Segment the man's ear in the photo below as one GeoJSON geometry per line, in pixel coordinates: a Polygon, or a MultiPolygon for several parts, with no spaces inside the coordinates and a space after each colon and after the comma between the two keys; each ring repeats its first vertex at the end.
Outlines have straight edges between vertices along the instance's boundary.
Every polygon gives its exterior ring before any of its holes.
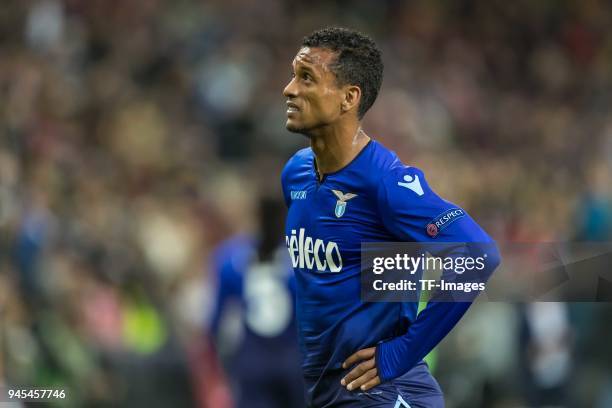
{"type": "Polygon", "coordinates": [[[342,102],[341,108],[343,113],[351,110],[354,108],[358,108],[361,97],[361,90],[358,86],[352,85],[347,85],[344,90],[344,98],[342,102]]]}

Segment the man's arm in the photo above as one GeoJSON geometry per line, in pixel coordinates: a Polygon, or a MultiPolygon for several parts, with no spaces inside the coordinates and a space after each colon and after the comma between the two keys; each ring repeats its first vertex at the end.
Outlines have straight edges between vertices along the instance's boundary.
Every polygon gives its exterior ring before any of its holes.
{"type": "MultiPolygon", "coordinates": [[[[420,313],[404,335],[378,344],[376,348],[376,361],[380,378],[383,382],[400,376],[411,369],[414,365],[420,361],[448,334],[467,311],[471,304],[467,298],[456,301],[449,299],[438,299],[444,296],[438,291],[432,297],[424,310],[420,313]]],[[[499,253],[494,245],[487,245],[487,261],[484,268],[478,275],[478,282],[486,282],[500,262],[499,253]]],[[[464,250],[457,250],[450,254],[445,254],[445,257],[477,257],[482,254],[471,250],[477,247],[467,245],[464,250]]],[[[444,273],[442,279],[447,282],[464,282],[463,275],[457,275],[454,271],[450,270],[444,273]]],[[[478,292],[471,292],[472,296],[476,296],[478,292]]]]}
{"type": "Polygon", "coordinates": [[[215,251],[212,257],[210,274],[211,272],[216,285],[215,302],[208,329],[209,334],[215,344],[219,334],[219,330],[224,313],[225,307],[230,299],[240,299],[242,291],[242,275],[233,267],[237,263],[236,259],[243,259],[247,251],[240,242],[238,238],[235,238],[231,241],[225,242],[222,246],[215,251]]]}
{"type": "MultiPolygon", "coordinates": [[[[479,282],[485,282],[500,262],[499,253],[492,239],[461,209],[437,196],[428,186],[421,171],[417,169],[404,167],[396,170],[383,179],[379,191],[379,210],[386,228],[401,241],[413,241],[432,244],[425,248],[434,255],[454,258],[463,257],[476,257],[481,255],[480,250],[486,245],[487,259],[485,269],[479,272],[479,282]],[[438,231],[428,231],[428,225],[439,216],[458,208],[462,213],[438,231]],[[460,243],[479,243],[483,245],[474,245],[460,243]],[[436,247],[440,248],[440,253],[435,253],[436,247]],[[456,244],[434,244],[451,242],[456,244]]],[[[341,382],[350,390],[358,388],[367,390],[383,382],[400,376],[408,371],[431,351],[453,328],[469,308],[471,301],[459,302],[446,299],[443,303],[439,292],[433,295],[426,308],[420,313],[404,335],[380,343],[376,346],[358,351],[346,360],[343,367],[348,368],[357,364],[341,382]]],[[[442,278],[447,282],[458,281],[460,277],[453,270],[445,270],[442,278]]]]}
{"type": "MultiPolygon", "coordinates": [[[[343,368],[347,369],[356,365],[340,383],[350,390],[360,388],[365,391],[381,383],[400,376],[407,372],[426,356],[453,328],[467,311],[472,303],[467,301],[436,300],[435,293],[424,310],[420,313],[404,335],[380,343],[376,346],[360,350],[349,357],[343,364],[343,368]]],[[[488,250],[487,268],[479,274],[479,282],[485,282],[500,262],[498,250],[488,250]]],[[[445,254],[445,256],[478,256],[469,252],[458,252],[453,255],[445,254]]],[[[447,282],[457,281],[453,276],[449,275],[442,278],[447,282]]]]}

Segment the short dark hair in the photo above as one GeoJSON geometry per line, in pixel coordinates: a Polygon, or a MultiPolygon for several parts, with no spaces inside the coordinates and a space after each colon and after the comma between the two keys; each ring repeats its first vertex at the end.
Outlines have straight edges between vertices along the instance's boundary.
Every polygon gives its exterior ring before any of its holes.
{"type": "Polygon", "coordinates": [[[359,86],[362,92],[362,96],[358,109],[358,116],[360,120],[373,104],[376,99],[381,86],[383,74],[383,66],[380,49],[370,37],[355,30],[338,27],[328,27],[316,31],[305,37],[302,42],[302,47],[310,47],[325,48],[337,52],[337,58],[330,68],[336,76],[340,86],[348,84],[359,86]]]}

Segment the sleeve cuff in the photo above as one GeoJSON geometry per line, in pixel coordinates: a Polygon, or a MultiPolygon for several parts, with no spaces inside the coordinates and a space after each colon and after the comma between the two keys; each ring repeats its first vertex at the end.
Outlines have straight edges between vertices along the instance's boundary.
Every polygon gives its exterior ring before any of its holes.
{"type": "Polygon", "coordinates": [[[377,344],[376,348],[375,357],[375,361],[379,378],[380,378],[381,383],[385,382],[391,379],[390,374],[386,368],[384,362],[383,355],[384,353],[383,348],[385,347],[385,343],[386,342],[382,341],[377,344]]]}

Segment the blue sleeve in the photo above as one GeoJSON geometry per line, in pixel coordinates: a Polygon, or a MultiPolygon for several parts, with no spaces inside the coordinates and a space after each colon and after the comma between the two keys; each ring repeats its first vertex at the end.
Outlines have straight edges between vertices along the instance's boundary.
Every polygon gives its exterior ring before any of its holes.
{"type": "Polygon", "coordinates": [[[288,189],[289,178],[292,170],[292,166],[293,158],[286,163],[286,164],[281,173],[281,183],[283,198],[288,209],[291,203],[290,195],[288,189]]]}
{"type": "MultiPolygon", "coordinates": [[[[446,257],[475,256],[471,252],[475,246],[463,245],[460,243],[489,243],[487,267],[482,275],[487,279],[499,263],[499,254],[493,240],[484,231],[464,210],[452,203],[442,199],[430,189],[421,170],[412,167],[398,166],[383,177],[378,188],[378,206],[385,227],[400,241],[432,243],[439,242],[455,243],[444,247],[444,254],[433,254],[446,257]]],[[[421,360],[448,334],[469,308],[471,302],[436,301],[435,293],[427,306],[417,317],[404,335],[379,343],[376,350],[376,360],[380,381],[386,381],[400,376],[408,371],[421,360]]],[[[444,271],[442,278],[447,281],[454,281],[457,274],[451,271],[444,271]]]]}
{"type": "Polygon", "coordinates": [[[234,264],[237,262],[233,259],[239,255],[232,251],[224,248],[219,250],[213,255],[212,270],[213,275],[216,280],[216,291],[215,302],[212,316],[210,322],[209,333],[214,342],[217,339],[220,325],[224,310],[227,303],[230,299],[240,299],[242,292],[242,276],[239,272],[235,270],[234,264]]]}

